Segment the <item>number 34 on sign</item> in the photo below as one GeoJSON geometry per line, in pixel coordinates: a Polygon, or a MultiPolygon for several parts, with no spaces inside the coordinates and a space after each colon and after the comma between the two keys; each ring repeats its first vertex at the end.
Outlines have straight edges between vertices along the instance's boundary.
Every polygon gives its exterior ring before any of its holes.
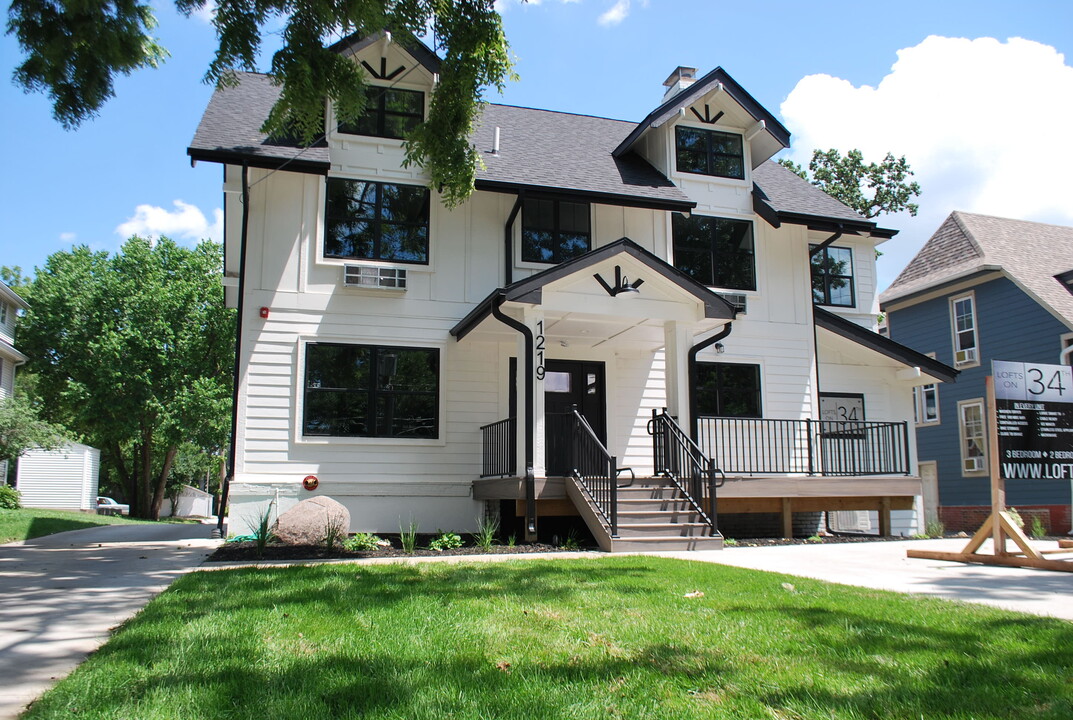
{"type": "Polygon", "coordinates": [[[1073,367],[1067,366],[1001,361],[994,361],[992,370],[996,398],[1006,400],[1067,403],[1073,402],[1073,367]]]}

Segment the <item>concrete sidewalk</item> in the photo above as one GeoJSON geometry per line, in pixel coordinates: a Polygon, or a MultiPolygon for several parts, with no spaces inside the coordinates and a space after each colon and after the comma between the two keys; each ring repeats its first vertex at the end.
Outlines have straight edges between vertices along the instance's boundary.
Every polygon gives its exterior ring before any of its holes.
{"type": "Polygon", "coordinates": [[[209,539],[212,525],[164,523],[105,526],[62,533],[0,547],[0,719],[15,718],[28,704],[74,668],[109,638],[111,629],[133,616],[153,597],[180,576],[198,566],[220,541],[209,539]]]}
{"type": "MultiPolygon", "coordinates": [[[[797,545],[750,548],[727,548],[721,551],[659,553],[664,556],[681,558],[808,577],[836,583],[985,604],[1026,613],[1073,620],[1073,573],[1030,569],[967,564],[936,560],[906,558],[908,548],[953,552],[960,551],[969,540],[957,539],[890,541],[820,545],[797,545]]],[[[980,551],[990,552],[991,544],[989,540],[980,551]]],[[[1055,547],[1052,542],[1036,544],[1040,547],[1055,547]]],[[[1068,558],[1072,555],[1058,555],[1055,559],[1068,558]]]]}

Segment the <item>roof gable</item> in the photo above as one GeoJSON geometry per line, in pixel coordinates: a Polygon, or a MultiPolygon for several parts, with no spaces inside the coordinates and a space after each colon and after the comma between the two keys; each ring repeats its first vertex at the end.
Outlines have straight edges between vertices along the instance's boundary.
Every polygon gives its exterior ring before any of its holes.
{"type": "Polygon", "coordinates": [[[1073,297],[1056,273],[1073,270],[1073,227],[1061,226],[954,211],[944,222],[879,299],[886,304],[986,270],[1000,270],[1025,292],[1068,326],[1073,329],[1073,297]]]}
{"type": "Polygon", "coordinates": [[[766,133],[780,147],[764,156],[764,161],[779,149],[789,147],[790,133],[783,125],[727,73],[721,67],[717,67],[689,87],[668,99],[646,116],[614,150],[613,154],[618,157],[630,151],[635,143],[647,130],[660,127],[669,120],[677,116],[684,110],[713,91],[725,91],[754,121],[763,122],[766,133]]]}

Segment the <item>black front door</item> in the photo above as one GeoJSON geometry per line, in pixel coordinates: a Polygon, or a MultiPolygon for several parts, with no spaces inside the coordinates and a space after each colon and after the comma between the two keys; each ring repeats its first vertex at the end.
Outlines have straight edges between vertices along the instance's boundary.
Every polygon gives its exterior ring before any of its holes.
{"type": "Polygon", "coordinates": [[[574,427],[570,421],[572,406],[576,405],[601,441],[606,445],[604,363],[598,362],[548,360],[545,367],[546,472],[548,477],[565,476],[570,473],[569,440],[569,428],[574,427]]]}

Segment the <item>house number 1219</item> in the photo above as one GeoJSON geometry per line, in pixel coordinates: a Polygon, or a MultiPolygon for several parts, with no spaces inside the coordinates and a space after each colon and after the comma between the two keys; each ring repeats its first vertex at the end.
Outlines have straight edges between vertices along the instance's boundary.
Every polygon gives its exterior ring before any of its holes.
{"type": "Polygon", "coordinates": [[[545,376],[545,369],[544,365],[545,359],[545,337],[543,333],[543,320],[537,322],[537,327],[538,333],[534,339],[534,344],[535,354],[537,362],[535,370],[535,375],[538,380],[543,380],[545,376]]]}

